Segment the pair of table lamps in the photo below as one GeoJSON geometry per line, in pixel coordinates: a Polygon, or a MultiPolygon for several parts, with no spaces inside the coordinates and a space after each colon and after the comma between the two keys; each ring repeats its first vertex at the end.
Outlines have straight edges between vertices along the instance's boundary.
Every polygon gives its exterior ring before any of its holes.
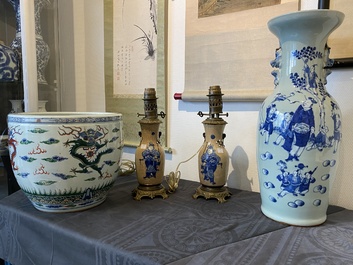
{"type": "MultiPolygon", "coordinates": [[[[208,118],[203,121],[205,131],[203,134],[204,142],[198,153],[198,166],[200,185],[196,190],[192,197],[195,199],[201,196],[207,199],[213,198],[218,200],[218,202],[224,202],[232,195],[225,186],[228,174],[229,156],[224,144],[224,129],[227,122],[222,119],[221,116],[228,116],[228,114],[223,114],[223,109],[222,94],[220,86],[210,86],[208,95],[209,101],[209,113],[197,112],[200,117],[208,114],[208,118]]],[[[141,128],[140,135],[141,139],[140,143],[136,150],[135,156],[136,172],[137,178],[139,185],[133,192],[134,199],[139,201],[143,197],[148,197],[153,198],[160,195],[163,198],[167,198],[169,193],[173,192],[177,186],[179,178],[176,173],[168,176],[167,180],[169,188],[168,191],[162,184],[165,177],[164,173],[165,157],[164,150],[159,141],[160,136],[159,127],[161,122],[158,116],[164,118],[166,114],[162,112],[158,113],[156,92],[154,88],[146,88],[144,92],[144,114],[137,114],[144,117],[139,121],[141,128]]]]}

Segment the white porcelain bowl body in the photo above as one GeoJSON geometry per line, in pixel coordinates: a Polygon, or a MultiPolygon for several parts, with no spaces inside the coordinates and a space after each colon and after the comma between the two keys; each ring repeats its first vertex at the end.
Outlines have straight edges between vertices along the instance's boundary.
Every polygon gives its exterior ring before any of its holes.
{"type": "Polygon", "coordinates": [[[11,163],[14,174],[19,185],[32,203],[38,210],[52,212],[67,212],[87,209],[102,203],[117,177],[120,166],[123,145],[122,130],[122,115],[114,113],[72,112],[36,112],[31,113],[16,113],[8,115],[8,125],[9,129],[8,144],[11,163]]]}

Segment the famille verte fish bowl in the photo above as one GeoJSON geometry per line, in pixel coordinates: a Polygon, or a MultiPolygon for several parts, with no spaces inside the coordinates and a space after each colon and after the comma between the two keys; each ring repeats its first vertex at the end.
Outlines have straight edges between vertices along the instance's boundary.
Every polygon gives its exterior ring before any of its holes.
{"type": "Polygon", "coordinates": [[[8,115],[8,143],[11,165],[18,184],[37,210],[49,212],[69,212],[87,209],[98,205],[104,201],[109,190],[116,180],[120,166],[123,145],[122,130],[122,115],[114,113],[64,112],[43,112],[31,113],[13,113],[8,115]]]}

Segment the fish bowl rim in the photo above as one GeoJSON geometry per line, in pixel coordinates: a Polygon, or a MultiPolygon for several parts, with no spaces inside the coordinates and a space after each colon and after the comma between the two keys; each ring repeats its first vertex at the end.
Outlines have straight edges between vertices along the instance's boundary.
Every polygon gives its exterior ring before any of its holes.
{"type": "Polygon", "coordinates": [[[14,122],[21,123],[82,123],[88,123],[117,121],[122,119],[122,114],[118,113],[108,112],[24,112],[20,113],[11,113],[7,115],[7,119],[8,123],[14,122]]]}

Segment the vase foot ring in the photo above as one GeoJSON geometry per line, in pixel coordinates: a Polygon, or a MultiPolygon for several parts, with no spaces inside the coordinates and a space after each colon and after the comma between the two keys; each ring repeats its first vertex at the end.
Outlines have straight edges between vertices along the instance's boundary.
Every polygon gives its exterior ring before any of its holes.
{"type": "Polygon", "coordinates": [[[325,217],[321,219],[306,220],[284,220],[280,218],[276,218],[271,216],[271,214],[268,214],[265,210],[261,209],[262,214],[269,219],[280,224],[288,226],[299,227],[314,227],[322,225],[326,220],[326,215],[325,217]]]}
{"type": "Polygon", "coordinates": [[[164,199],[168,198],[167,191],[164,187],[163,185],[151,186],[145,186],[139,185],[137,188],[132,191],[132,196],[133,194],[134,199],[139,201],[144,197],[148,197],[152,199],[155,197],[160,196],[164,199]]]}
{"type": "Polygon", "coordinates": [[[231,194],[226,187],[218,187],[216,188],[206,187],[202,185],[196,189],[195,193],[192,197],[195,199],[196,199],[201,196],[202,197],[206,198],[204,199],[209,199],[213,198],[218,200],[218,203],[222,203],[226,202],[226,199],[231,196],[231,194]]]}

